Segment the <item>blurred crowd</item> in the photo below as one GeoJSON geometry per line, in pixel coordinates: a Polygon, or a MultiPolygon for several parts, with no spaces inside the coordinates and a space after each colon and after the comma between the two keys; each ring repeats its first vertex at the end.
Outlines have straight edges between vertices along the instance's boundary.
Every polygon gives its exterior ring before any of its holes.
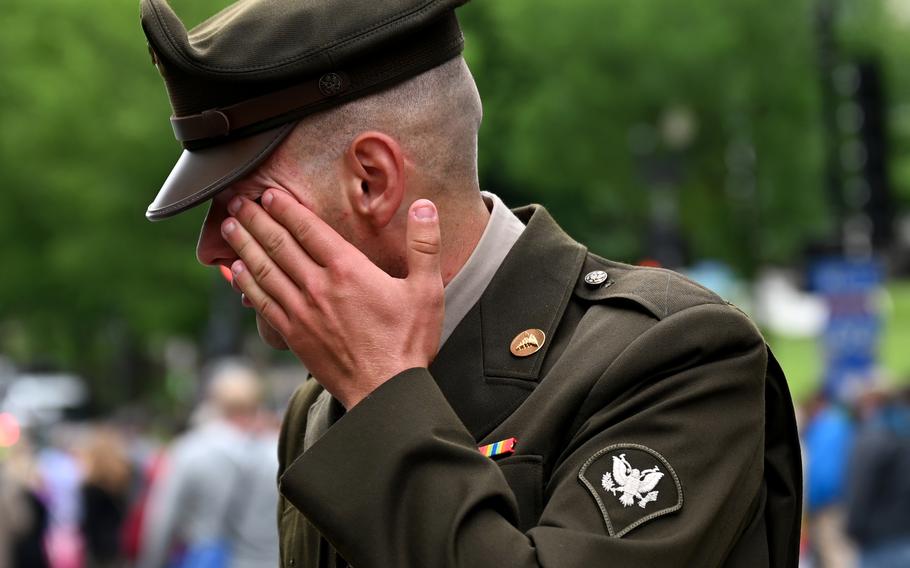
{"type": "Polygon", "coordinates": [[[803,406],[801,419],[805,474],[805,495],[804,566],[814,568],[889,568],[910,567],[910,388],[897,389],[872,386],[847,401],[837,401],[821,392],[803,406]]]}
{"type": "MultiPolygon", "coordinates": [[[[249,366],[228,360],[214,366],[204,374],[205,387],[185,429],[164,441],[142,427],[116,422],[65,422],[27,432],[0,454],[0,568],[184,568],[217,567],[248,568],[277,565],[277,441],[280,415],[264,407],[262,380],[249,366]]],[[[844,401],[821,392],[799,407],[805,467],[805,519],[801,567],[808,568],[877,568],[910,567],[910,389],[870,387],[844,401]]]]}
{"type": "Polygon", "coordinates": [[[109,568],[133,566],[141,568],[254,567],[278,565],[276,474],[279,415],[263,408],[263,384],[252,368],[236,362],[222,362],[207,373],[205,391],[186,428],[171,440],[159,440],[135,426],[112,422],[61,423],[27,431],[0,454],[0,568],[109,568]]]}

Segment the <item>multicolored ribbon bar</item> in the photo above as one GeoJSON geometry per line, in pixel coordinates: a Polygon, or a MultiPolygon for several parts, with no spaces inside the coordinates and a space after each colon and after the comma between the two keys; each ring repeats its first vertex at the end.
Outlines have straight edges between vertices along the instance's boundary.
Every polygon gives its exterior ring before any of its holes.
{"type": "Polygon", "coordinates": [[[487,457],[494,457],[502,455],[514,453],[518,440],[513,437],[490,444],[482,446],[478,448],[481,454],[487,457]]]}

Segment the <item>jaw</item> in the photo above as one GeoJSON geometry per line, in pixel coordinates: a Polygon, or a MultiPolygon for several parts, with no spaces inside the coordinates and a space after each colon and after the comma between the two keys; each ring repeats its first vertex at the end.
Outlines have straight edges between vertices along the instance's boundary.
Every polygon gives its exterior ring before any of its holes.
{"type": "Polygon", "coordinates": [[[273,328],[269,324],[264,318],[257,313],[256,318],[257,328],[260,336],[265,343],[274,349],[279,350],[288,350],[288,347],[283,337],[273,328]]]}

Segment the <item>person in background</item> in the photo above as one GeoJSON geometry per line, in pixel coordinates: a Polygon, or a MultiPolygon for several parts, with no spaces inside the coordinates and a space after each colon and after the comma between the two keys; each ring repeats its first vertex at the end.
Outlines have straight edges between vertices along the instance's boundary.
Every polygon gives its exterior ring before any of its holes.
{"type": "Polygon", "coordinates": [[[197,410],[198,424],[175,441],[152,488],[142,529],[141,548],[137,565],[141,568],[161,568],[166,566],[195,567],[203,563],[239,568],[273,566],[278,563],[278,536],[275,524],[277,496],[275,481],[277,473],[277,434],[270,432],[263,434],[260,428],[262,389],[259,378],[250,368],[235,362],[224,362],[217,365],[209,382],[205,399],[197,410]]]}
{"type": "Polygon", "coordinates": [[[803,439],[806,456],[806,500],[809,528],[809,542],[812,553],[820,566],[827,568],[851,568],[855,563],[855,551],[845,532],[844,501],[845,497],[847,461],[854,442],[855,426],[851,417],[846,410],[834,402],[824,393],[820,392],[808,405],[806,425],[803,434],[803,439]]]}
{"type": "Polygon", "coordinates": [[[137,473],[136,484],[128,513],[125,520],[122,535],[123,554],[131,566],[137,563],[142,546],[142,528],[145,521],[147,507],[150,499],[151,489],[155,484],[159,474],[163,468],[165,452],[163,448],[156,446],[134,463],[134,468],[137,473]]]}
{"type": "Polygon", "coordinates": [[[0,462],[0,567],[27,568],[49,568],[50,564],[44,547],[49,523],[48,511],[38,494],[40,480],[38,471],[29,441],[24,437],[10,451],[4,462],[0,462]]]}
{"type": "Polygon", "coordinates": [[[24,493],[17,483],[10,479],[8,474],[5,470],[4,464],[0,461],[0,566],[13,566],[13,549],[20,536],[32,522],[31,516],[27,510],[24,493]]]}
{"type": "Polygon", "coordinates": [[[50,564],[55,568],[84,568],[84,544],[79,526],[81,501],[80,490],[82,479],[82,470],[75,455],[82,431],[78,424],[61,422],[51,426],[46,434],[47,443],[37,452],[37,462],[41,483],[41,496],[47,507],[49,518],[49,525],[45,541],[50,564]]]}
{"type": "Polygon", "coordinates": [[[101,426],[90,433],[82,450],[84,476],[81,488],[81,502],[82,516],[80,526],[85,544],[87,561],[90,568],[108,568],[122,565],[121,533],[128,501],[132,470],[123,437],[111,427],[101,426]]]}
{"type": "Polygon", "coordinates": [[[847,532],[858,543],[861,568],[894,568],[910,566],[910,389],[902,392],[883,397],[880,392],[874,392],[865,397],[862,405],[867,414],[859,430],[850,461],[847,485],[847,532]]]}

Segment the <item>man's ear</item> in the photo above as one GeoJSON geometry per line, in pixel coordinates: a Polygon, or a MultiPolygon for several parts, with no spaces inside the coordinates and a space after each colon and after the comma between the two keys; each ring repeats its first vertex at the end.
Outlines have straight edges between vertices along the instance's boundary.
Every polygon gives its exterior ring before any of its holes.
{"type": "Polygon", "coordinates": [[[359,134],[348,148],[345,157],[346,168],[345,191],[354,212],[364,217],[376,228],[385,227],[395,215],[404,199],[405,189],[405,160],[403,150],[397,141],[389,136],[374,130],[359,134]]]}

